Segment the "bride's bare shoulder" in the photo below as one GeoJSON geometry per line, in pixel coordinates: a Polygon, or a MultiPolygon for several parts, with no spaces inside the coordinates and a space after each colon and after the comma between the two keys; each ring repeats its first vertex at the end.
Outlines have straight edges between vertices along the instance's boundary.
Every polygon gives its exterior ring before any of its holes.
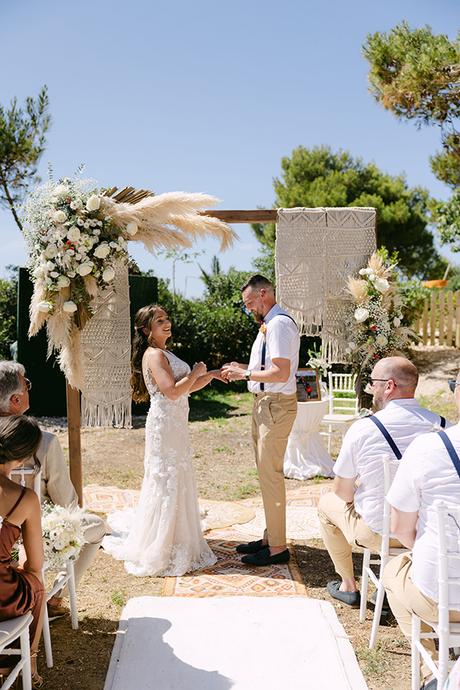
{"type": "Polygon", "coordinates": [[[148,347],[143,356],[143,364],[150,365],[164,365],[164,363],[168,363],[168,360],[163,350],[158,348],[148,347]]]}

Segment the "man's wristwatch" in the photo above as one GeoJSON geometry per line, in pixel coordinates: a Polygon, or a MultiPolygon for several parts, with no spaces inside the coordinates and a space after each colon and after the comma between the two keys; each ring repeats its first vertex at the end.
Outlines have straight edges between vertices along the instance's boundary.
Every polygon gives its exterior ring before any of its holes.
{"type": "Polygon", "coordinates": [[[250,381],[252,372],[250,369],[247,369],[245,372],[244,377],[246,381],[250,381]]]}

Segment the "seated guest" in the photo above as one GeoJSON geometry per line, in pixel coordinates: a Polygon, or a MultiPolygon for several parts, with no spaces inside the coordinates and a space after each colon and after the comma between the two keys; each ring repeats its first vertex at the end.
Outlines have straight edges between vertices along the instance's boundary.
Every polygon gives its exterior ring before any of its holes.
{"type": "MultiPolygon", "coordinates": [[[[77,505],[78,498],[70,477],[69,472],[58,437],[50,432],[43,431],[41,441],[36,454],[41,464],[42,474],[41,494],[42,500],[46,500],[61,506],[77,505]]],[[[31,384],[29,380],[25,378],[25,371],[23,366],[16,362],[0,361],[0,417],[16,414],[23,414],[29,407],[29,391],[31,384]]],[[[94,560],[106,531],[106,526],[104,520],[96,515],[86,514],[84,521],[84,533],[86,541],[75,564],[75,579],[77,585],[85,572],[90,566],[94,560]]],[[[63,615],[68,610],[62,605],[62,591],[48,601],[49,616],[63,615]]],[[[33,465],[33,461],[29,459],[26,464],[33,465]]]]}
{"type": "MultiPolygon", "coordinates": [[[[460,507],[460,422],[443,433],[424,434],[416,438],[405,451],[387,498],[392,507],[391,529],[395,536],[413,553],[397,556],[388,563],[384,572],[383,580],[390,606],[405,637],[411,638],[411,617],[412,611],[423,619],[421,625],[422,632],[433,632],[423,621],[438,622],[438,572],[437,559],[438,549],[437,526],[431,509],[436,501],[441,501],[460,507]],[[442,438],[444,434],[448,445],[451,441],[451,455],[442,438]],[[453,462],[458,461],[458,470],[453,462]]],[[[460,587],[449,585],[450,621],[460,622],[460,587]]],[[[430,679],[431,672],[425,665],[421,668],[425,690],[436,690],[436,679],[430,679]]],[[[456,380],[451,382],[458,411],[460,416],[460,372],[456,380]]],[[[453,577],[460,577],[460,561],[453,558],[449,566],[453,577]]],[[[422,640],[422,644],[434,657],[435,651],[434,640],[422,640]]]]}
{"type": "MultiPolygon", "coordinates": [[[[42,680],[37,671],[37,652],[42,629],[43,617],[44,589],[41,578],[44,557],[41,524],[41,512],[38,498],[32,490],[20,486],[9,479],[10,472],[36,453],[41,437],[41,432],[36,420],[23,416],[11,416],[0,420],[0,621],[11,619],[32,612],[33,621],[30,627],[31,661],[34,687],[40,687],[42,680]],[[17,567],[12,558],[13,548],[21,535],[26,556],[26,560],[23,567],[17,567]]],[[[4,655],[0,662],[1,667],[0,673],[8,673],[8,660],[14,658],[4,655]]]]}
{"type": "Polygon", "coordinates": [[[352,546],[365,547],[376,553],[380,552],[381,542],[383,507],[383,456],[390,454],[399,459],[412,440],[420,434],[432,431],[435,424],[445,426],[445,420],[438,415],[421,407],[414,398],[418,377],[417,369],[408,359],[399,356],[383,358],[375,364],[369,382],[377,414],[355,421],[346,434],[334,470],[335,475],[333,492],[322,495],[318,505],[321,535],[341,581],[328,582],[327,589],[331,596],[351,606],[359,606],[360,596],[355,579],[352,560],[352,546]]]}

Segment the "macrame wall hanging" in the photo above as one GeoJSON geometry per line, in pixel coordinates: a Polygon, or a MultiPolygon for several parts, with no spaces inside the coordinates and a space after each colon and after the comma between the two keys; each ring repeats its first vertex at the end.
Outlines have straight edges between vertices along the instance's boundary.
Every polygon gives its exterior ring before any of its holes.
{"type": "Polygon", "coordinates": [[[376,210],[372,208],[348,208],[298,208],[278,210],[276,239],[275,262],[277,293],[277,301],[296,319],[302,334],[321,337],[323,354],[330,363],[343,361],[347,339],[344,330],[347,312],[354,305],[346,288],[349,276],[355,274],[367,261],[376,248],[376,210]]]}

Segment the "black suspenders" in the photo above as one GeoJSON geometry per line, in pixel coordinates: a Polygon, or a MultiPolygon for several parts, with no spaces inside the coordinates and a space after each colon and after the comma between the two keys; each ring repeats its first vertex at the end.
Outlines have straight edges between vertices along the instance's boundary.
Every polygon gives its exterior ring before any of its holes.
{"type": "MultiPolygon", "coordinates": [[[[266,333],[264,333],[263,336],[263,341],[261,355],[261,370],[265,370],[266,350],[266,333]]],[[[276,318],[276,316],[285,316],[291,319],[297,327],[297,325],[295,321],[290,315],[283,313],[281,314],[277,314],[272,318],[276,318]]],[[[262,382],[258,385],[260,385],[260,391],[262,392],[265,388],[265,384],[262,382]]]]}

